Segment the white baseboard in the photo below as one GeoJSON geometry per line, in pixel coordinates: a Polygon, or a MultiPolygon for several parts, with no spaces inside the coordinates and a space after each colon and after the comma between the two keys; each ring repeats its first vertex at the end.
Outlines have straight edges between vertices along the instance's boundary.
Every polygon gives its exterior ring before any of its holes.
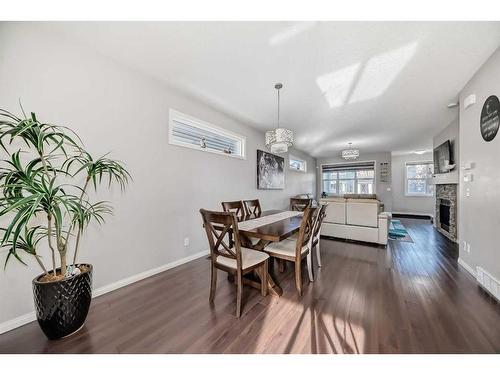
{"type": "Polygon", "coordinates": [[[115,290],[128,285],[152,276],[165,271],[171,269],[188,262],[199,258],[209,254],[209,251],[203,251],[192,255],[178,260],[144,272],[119,280],[118,281],[93,290],[93,298],[97,297],[115,290]]]}
{"type": "MultiPolygon", "coordinates": [[[[94,298],[131,284],[144,279],[165,271],[199,258],[208,255],[210,251],[202,251],[189,256],[147,271],[119,280],[115,282],[93,290],[92,297],[94,298]]],[[[1,334],[19,327],[36,320],[36,316],[34,311],[28,313],[2,323],[0,323],[0,334],[1,334]]]]}
{"type": "Polygon", "coordinates": [[[34,311],[28,313],[7,321],[0,324],[0,334],[1,334],[19,327],[36,320],[36,316],[34,311]]]}
{"type": "Polygon", "coordinates": [[[461,258],[458,258],[458,264],[460,265],[476,279],[476,273],[474,269],[461,258]]]}

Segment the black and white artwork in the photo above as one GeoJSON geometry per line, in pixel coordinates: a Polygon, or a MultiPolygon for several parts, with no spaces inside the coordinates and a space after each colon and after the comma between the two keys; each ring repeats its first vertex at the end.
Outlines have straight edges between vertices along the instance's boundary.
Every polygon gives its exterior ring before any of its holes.
{"type": "Polygon", "coordinates": [[[258,189],[284,189],[284,170],[285,162],[284,158],[259,150],[257,150],[257,185],[258,189]]]}

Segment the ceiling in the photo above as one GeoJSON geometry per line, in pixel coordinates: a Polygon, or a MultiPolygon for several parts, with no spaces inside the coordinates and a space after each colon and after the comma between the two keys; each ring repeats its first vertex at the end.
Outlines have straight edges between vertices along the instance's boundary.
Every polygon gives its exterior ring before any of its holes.
{"type": "Polygon", "coordinates": [[[486,22],[93,22],[65,23],[50,24],[68,36],[136,70],[151,76],[184,93],[207,103],[216,109],[261,130],[273,128],[276,124],[276,95],[273,84],[281,81],[284,85],[281,94],[281,123],[295,131],[296,147],[316,157],[334,156],[350,142],[362,152],[390,151],[399,152],[431,148],[432,137],[458,116],[458,109],[447,109],[447,103],[456,101],[459,91],[500,44],[500,22],[486,22]]]}

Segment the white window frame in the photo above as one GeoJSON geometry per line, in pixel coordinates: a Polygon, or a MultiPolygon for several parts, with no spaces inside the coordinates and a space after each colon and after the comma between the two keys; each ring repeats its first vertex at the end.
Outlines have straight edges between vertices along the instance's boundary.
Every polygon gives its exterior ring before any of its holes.
{"type": "MultiPolygon", "coordinates": [[[[433,165],[433,161],[424,160],[422,161],[411,161],[405,162],[404,171],[405,178],[404,181],[404,188],[405,196],[410,197],[432,197],[434,196],[434,192],[430,193],[419,194],[415,193],[409,193],[408,190],[408,182],[407,167],[410,165],[416,165],[429,164],[433,165]]],[[[416,178],[409,178],[412,180],[425,180],[426,184],[426,192],[427,190],[428,179],[416,178]]]]}
{"type": "Polygon", "coordinates": [[[179,146],[196,150],[234,158],[246,160],[246,137],[236,133],[232,132],[210,123],[196,118],[173,109],[169,109],[169,144],[179,146]],[[233,138],[241,143],[241,154],[231,154],[207,148],[203,148],[195,145],[178,141],[173,138],[174,119],[181,122],[185,122],[192,126],[194,126],[207,131],[210,131],[225,137],[233,138]]]}
{"type": "MultiPolygon", "coordinates": [[[[356,160],[358,161],[335,163],[325,163],[320,165],[319,174],[320,172],[321,190],[321,194],[323,191],[323,166],[338,165],[342,165],[351,164],[355,165],[361,163],[373,163],[373,169],[374,173],[373,182],[373,193],[371,194],[377,194],[377,188],[378,180],[377,175],[378,169],[376,160],[356,160]]],[[[337,193],[335,194],[327,194],[327,196],[334,197],[344,195],[342,194],[337,193]]],[[[338,184],[337,186],[337,190],[339,188],[338,184]]],[[[357,186],[354,188],[357,189],[357,186]]],[[[358,193],[353,193],[356,194],[360,194],[358,193]]],[[[339,179],[336,180],[339,181],[339,179]]]]}
{"type": "Polygon", "coordinates": [[[288,162],[288,166],[290,170],[298,172],[306,173],[307,171],[307,161],[304,160],[289,154],[288,162]],[[298,169],[294,168],[290,165],[292,160],[302,163],[303,163],[304,168],[302,169],[298,169]]]}

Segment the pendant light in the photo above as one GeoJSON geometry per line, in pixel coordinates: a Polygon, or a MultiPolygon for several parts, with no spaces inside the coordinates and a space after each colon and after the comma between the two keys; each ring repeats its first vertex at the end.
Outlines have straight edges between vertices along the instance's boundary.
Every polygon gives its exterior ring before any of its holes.
{"type": "Polygon", "coordinates": [[[348,149],[346,149],[342,150],[341,155],[345,160],[355,160],[359,157],[360,153],[358,149],[354,149],[352,148],[352,144],[350,141],[348,144],[348,149]]]}
{"type": "Polygon", "coordinates": [[[275,88],[277,91],[278,110],[277,117],[278,122],[277,124],[277,128],[273,130],[267,131],[265,135],[265,144],[268,149],[273,153],[279,154],[288,152],[288,147],[291,147],[293,144],[293,133],[290,129],[282,128],[281,129],[279,121],[280,119],[280,90],[284,85],[281,83],[276,83],[275,88]]]}

